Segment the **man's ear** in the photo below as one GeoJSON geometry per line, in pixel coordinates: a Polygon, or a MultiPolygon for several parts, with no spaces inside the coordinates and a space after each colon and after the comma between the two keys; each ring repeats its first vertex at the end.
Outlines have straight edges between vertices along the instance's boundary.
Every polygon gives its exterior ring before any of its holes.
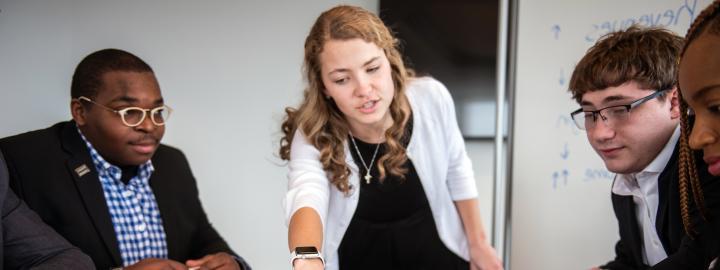
{"type": "Polygon", "coordinates": [[[673,89],[668,92],[668,96],[667,98],[671,105],[670,111],[671,113],[671,119],[679,119],[680,117],[680,101],[677,87],[674,87],[673,89]]]}
{"type": "Polygon", "coordinates": [[[72,99],[70,105],[71,112],[73,120],[75,121],[78,126],[83,126],[85,125],[87,121],[86,116],[87,111],[86,109],[80,100],[76,99],[72,99]]]}

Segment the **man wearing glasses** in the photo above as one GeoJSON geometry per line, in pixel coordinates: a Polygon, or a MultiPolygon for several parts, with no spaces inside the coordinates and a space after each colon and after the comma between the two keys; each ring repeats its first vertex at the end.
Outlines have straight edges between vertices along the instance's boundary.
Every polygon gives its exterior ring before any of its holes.
{"type": "Polygon", "coordinates": [[[98,269],[120,268],[127,269],[251,269],[241,258],[235,255],[209,222],[200,203],[195,181],[184,155],[177,149],[160,144],[172,109],[164,103],[158,83],[151,68],[139,58],[127,52],[114,49],[105,49],[89,55],[79,63],[72,80],[70,105],[73,121],[59,123],[49,128],[18,135],[0,140],[0,148],[6,157],[11,178],[11,186],[19,196],[51,226],[72,243],[90,256],[98,269]]]}
{"type": "MultiPolygon", "coordinates": [[[[680,113],[677,89],[676,65],[683,42],[682,38],[666,30],[633,27],[609,34],[596,43],[577,64],[570,81],[569,90],[581,108],[570,114],[579,129],[586,130],[588,141],[604,162],[608,170],[617,174],[612,186],[612,203],[619,227],[620,239],[615,246],[616,257],[599,269],[645,269],[677,253],[686,235],[683,228],[679,203],[678,178],[678,142],[680,135],[679,123],[680,113]]],[[[700,178],[705,187],[705,196],[711,216],[718,210],[711,208],[713,197],[718,197],[718,188],[705,168],[699,168],[700,178]]]]}

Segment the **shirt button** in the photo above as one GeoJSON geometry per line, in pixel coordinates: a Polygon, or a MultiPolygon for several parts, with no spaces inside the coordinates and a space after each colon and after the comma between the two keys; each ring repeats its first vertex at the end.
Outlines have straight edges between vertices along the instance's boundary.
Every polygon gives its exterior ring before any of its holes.
{"type": "Polygon", "coordinates": [[[130,190],[124,190],[126,191],[122,191],[124,192],[122,193],[124,197],[131,197],[133,194],[134,193],[130,190]]]}
{"type": "Polygon", "coordinates": [[[136,226],[136,230],[140,232],[144,232],[145,231],[147,226],[146,225],[144,222],[136,226]]]}

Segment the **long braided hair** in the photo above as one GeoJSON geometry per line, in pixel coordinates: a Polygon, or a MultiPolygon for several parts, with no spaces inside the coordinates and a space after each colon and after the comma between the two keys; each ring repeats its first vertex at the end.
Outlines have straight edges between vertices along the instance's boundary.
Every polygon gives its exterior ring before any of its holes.
{"type": "MultiPolygon", "coordinates": [[[[679,154],[679,184],[681,213],[683,224],[686,234],[692,238],[696,231],[694,230],[690,216],[690,197],[692,196],[694,204],[699,211],[703,220],[707,220],[707,213],[705,205],[703,192],[699,180],[695,157],[689,145],[689,135],[692,129],[688,114],[688,103],[683,99],[681,91],[678,91],[680,101],[681,121],[680,151],[679,154]]],[[[703,33],[707,27],[708,33],[720,35],[720,0],[716,0],[702,11],[694,21],[686,34],[685,43],[681,53],[681,60],[691,42],[703,33]]]]}

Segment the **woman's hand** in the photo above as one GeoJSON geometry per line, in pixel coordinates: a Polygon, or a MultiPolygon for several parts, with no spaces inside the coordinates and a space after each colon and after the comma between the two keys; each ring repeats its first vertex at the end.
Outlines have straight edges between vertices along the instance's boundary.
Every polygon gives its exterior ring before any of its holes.
{"type": "Polygon", "coordinates": [[[294,270],[323,270],[324,266],[321,260],[319,259],[296,259],[293,264],[294,270]]]}
{"type": "Polygon", "coordinates": [[[470,248],[470,270],[502,270],[503,266],[502,262],[498,257],[494,248],[488,244],[484,243],[474,247],[472,245],[470,248]]]}

